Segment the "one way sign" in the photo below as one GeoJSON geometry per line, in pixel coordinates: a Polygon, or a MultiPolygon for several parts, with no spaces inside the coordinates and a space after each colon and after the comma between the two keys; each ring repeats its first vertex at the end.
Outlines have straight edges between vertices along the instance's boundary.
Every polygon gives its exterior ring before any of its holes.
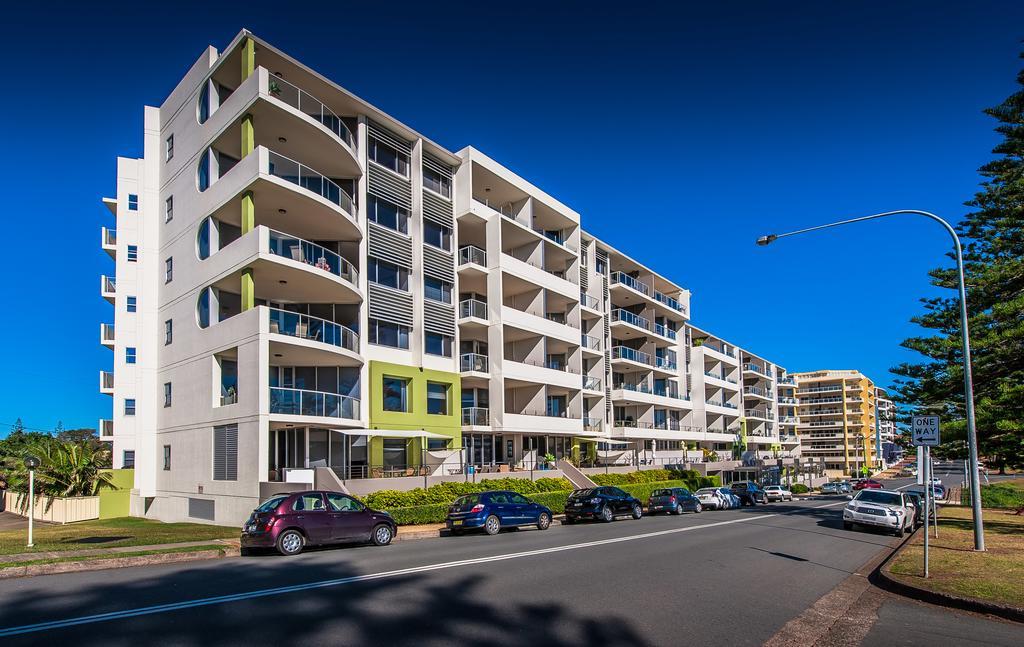
{"type": "Polygon", "coordinates": [[[936,446],[940,444],[939,423],[939,416],[913,416],[912,425],[912,443],[916,446],[936,446]]]}

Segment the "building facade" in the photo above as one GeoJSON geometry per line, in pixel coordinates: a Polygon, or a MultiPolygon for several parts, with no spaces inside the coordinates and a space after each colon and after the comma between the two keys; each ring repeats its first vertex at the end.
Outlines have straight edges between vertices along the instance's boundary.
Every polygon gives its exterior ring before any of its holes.
{"type": "Polygon", "coordinates": [[[472,147],[451,153],[256,37],[242,31],[222,53],[209,47],[160,106],[145,108],[144,157],[118,160],[116,197],[104,199],[116,226],[102,229],[102,247],[115,259],[115,275],[101,277],[101,295],[114,305],[114,324],[101,324],[101,342],[114,350],[113,370],[100,372],[100,389],[113,397],[113,417],[100,421],[101,437],[113,445],[114,466],[135,468],[132,514],[160,519],[239,523],[266,493],[313,484],[361,493],[379,487],[414,487],[479,472],[536,472],[568,460],[577,465],[654,465],[773,458],[798,454],[795,383],[782,367],[691,325],[690,292],[583,230],[580,214],[472,147]]]}

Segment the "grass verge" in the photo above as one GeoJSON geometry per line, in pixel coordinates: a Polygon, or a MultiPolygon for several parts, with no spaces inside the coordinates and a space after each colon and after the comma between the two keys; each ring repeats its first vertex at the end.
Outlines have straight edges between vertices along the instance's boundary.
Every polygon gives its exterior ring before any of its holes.
{"type": "Polygon", "coordinates": [[[31,552],[65,551],[114,547],[139,546],[220,539],[238,538],[240,532],[238,528],[188,523],[163,523],[139,518],[126,517],[113,519],[90,521],[64,525],[37,524],[34,530],[34,548],[25,547],[27,534],[25,530],[7,531],[0,532],[0,555],[31,552]]]}
{"type": "Polygon", "coordinates": [[[1012,512],[997,510],[985,510],[983,515],[986,538],[986,553],[974,552],[970,508],[947,507],[939,511],[939,538],[930,537],[929,579],[922,578],[923,552],[923,535],[919,533],[907,547],[891,562],[890,571],[894,579],[920,588],[993,603],[1024,608],[1024,534],[1024,516],[1016,516],[1012,512]]]}
{"type": "Polygon", "coordinates": [[[136,551],[85,556],[75,556],[59,557],[13,562],[6,562],[0,561],[0,568],[18,567],[69,562],[74,562],[117,559],[153,555],[217,550],[222,556],[225,552],[225,546],[216,544],[185,547],[136,551]]]}

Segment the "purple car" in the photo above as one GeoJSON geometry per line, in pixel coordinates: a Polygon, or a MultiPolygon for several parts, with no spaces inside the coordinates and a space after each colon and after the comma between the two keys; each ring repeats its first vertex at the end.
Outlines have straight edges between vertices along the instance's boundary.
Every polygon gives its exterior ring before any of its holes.
{"type": "Polygon", "coordinates": [[[263,502],[252,514],[243,527],[240,544],[244,554],[255,548],[274,548],[283,555],[297,555],[308,545],[322,545],[355,542],[370,542],[379,546],[389,545],[397,532],[397,525],[388,513],[374,510],[348,495],[330,491],[307,491],[276,495],[263,502]]]}

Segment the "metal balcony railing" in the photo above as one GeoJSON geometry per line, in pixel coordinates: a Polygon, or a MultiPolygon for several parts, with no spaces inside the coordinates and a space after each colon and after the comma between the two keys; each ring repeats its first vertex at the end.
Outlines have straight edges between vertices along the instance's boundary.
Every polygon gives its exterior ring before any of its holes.
{"type": "Polygon", "coordinates": [[[272,151],[268,151],[269,164],[268,173],[283,180],[300,186],[317,194],[338,206],[351,216],[355,217],[352,197],[339,185],[323,175],[304,165],[272,151]]]}
{"type": "Polygon", "coordinates": [[[601,390],[601,381],[598,377],[590,376],[584,376],[582,381],[583,389],[595,391],[601,390]]]}
{"type": "Polygon", "coordinates": [[[297,109],[322,124],[351,147],[355,149],[355,139],[348,127],[339,116],[319,100],[303,90],[272,73],[269,78],[269,92],[272,96],[297,109]]]}
{"type": "Polygon", "coordinates": [[[269,332],[320,342],[349,350],[355,352],[359,351],[359,336],[355,331],[345,326],[316,317],[269,307],[269,332]]]}
{"type": "Polygon", "coordinates": [[[486,426],[490,424],[489,415],[489,408],[473,407],[462,408],[462,425],[469,426],[486,426]]]}
{"type": "Polygon", "coordinates": [[[273,254],[301,262],[327,272],[344,279],[353,284],[358,284],[358,275],[356,270],[350,262],[338,254],[319,245],[275,230],[270,230],[269,241],[269,252],[273,254]]]}
{"type": "Polygon", "coordinates": [[[109,229],[104,227],[102,230],[102,244],[105,246],[116,246],[117,238],[115,229],[109,229]]]}
{"type": "Polygon", "coordinates": [[[581,305],[594,310],[600,310],[599,303],[598,299],[590,295],[581,292],[580,301],[581,305]]]}
{"type": "Polygon", "coordinates": [[[581,345],[585,348],[593,350],[600,350],[601,342],[600,338],[584,334],[581,337],[581,345]]]}
{"type": "Polygon", "coordinates": [[[101,342],[105,343],[108,342],[113,343],[115,340],[115,329],[114,324],[101,323],[101,342]]]}
{"type": "Polygon", "coordinates": [[[484,373],[488,372],[489,362],[488,356],[475,353],[465,353],[460,355],[460,372],[480,372],[484,373]]]}
{"type": "Polygon", "coordinates": [[[653,297],[652,293],[653,291],[651,287],[628,275],[622,272],[611,272],[611,279],[612,283],[619,283],[635,290],[649,297],[653,297]]]}
{"type": "Polygon", "coordinates": [[[360,399],[340,394],[318,391],[279,387],[270,387],[270,414],[294,415],[349,419],[354,420],[359,419],[360,399]]]}
{"type": "Polygon", "coordinates": [[[459,306],[459,318],[467,318],[471,317],[488,320],[487,306],[486,302],[471,298],[460,301],[459,306]]]}
{"type": "Polygon", "coordinates": [[[486,268],[487,260],[487,256],[486,251],[478,247],[471,245],[466,245],[459,248],[459,265],[470,264],[475,264],[486,268]]]}

